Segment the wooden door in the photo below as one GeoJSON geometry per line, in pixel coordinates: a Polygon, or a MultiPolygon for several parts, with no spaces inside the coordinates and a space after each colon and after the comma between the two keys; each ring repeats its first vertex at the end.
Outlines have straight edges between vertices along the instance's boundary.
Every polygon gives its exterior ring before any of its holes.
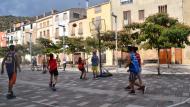
{"type": "Polygon", "coordinates": [[[160,64],[167,64],[168,61],[170,65],[171,63],[171,49],[161,49],[159,54],[160,56],[160,64]],[[168,53],[168,57],[167,59],[167,55],[168,53]]]}
{"type": "Polygon", "coordinates": [[[175,64],[182,64],[182,49],[180,48],[175,48],[175,64]]]}

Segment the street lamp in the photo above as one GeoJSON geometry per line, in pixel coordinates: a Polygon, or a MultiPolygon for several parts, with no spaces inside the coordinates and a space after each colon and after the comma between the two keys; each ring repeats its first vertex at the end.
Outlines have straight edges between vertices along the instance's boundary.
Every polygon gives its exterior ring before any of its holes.
{"type": "MultiPolygon", "coordinates": [[[[112,15],[115,19],[115,42],[116,48],[116,52],[117,54],[118,46],[118,39],[117,35],[118,37],[117,30],[117,17],[113,12],[112,15]]],[[[116,63],[115,61],[116,67],[118,63],[117,59],[118,61],[117,55],[116,53],[115,57],[116,63]]]]}
{"type": "Polygon", "coordinates": [[[30,59],[32,63],[32,33],[30,32],[25,32],[28,33],[30,36],[30,49],[29,47],[30,53],[30,59]]]}

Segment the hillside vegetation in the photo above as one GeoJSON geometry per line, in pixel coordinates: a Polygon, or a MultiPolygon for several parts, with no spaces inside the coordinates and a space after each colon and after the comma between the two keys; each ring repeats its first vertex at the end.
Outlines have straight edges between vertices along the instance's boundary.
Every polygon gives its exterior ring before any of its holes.
{"type": "Polygon", "coordinates": [[[11,26],[15,23],[17,23],[23,21],[30,20],[28,21],[33,21],[34,19],[35,18],[27,17],[20,17],[14,16],[8,15],[10,16],[0,16],[0,32],[4,31],[10,28],[11,28],[11,26]]]}

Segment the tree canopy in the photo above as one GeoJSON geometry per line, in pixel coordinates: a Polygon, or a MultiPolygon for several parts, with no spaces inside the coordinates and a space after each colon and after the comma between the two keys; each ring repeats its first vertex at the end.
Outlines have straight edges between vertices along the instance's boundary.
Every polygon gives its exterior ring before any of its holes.
{"type": "MultiPolygon", "coordinates": [[[[144,23],[126,26],[126,28],[139,29],[138,35],[139,34],[137,41],[138,40],[140,40],[141,44],[142,47],[146,49],[157,49],[158,51],[158,65],[159,63],[159,55],[160,49],[169,48],[174,47],[183,48],[186,46],[184,45],[189,45],[189,39],[188,39],[190,32],[190,27],[178,22],[179,21],[175,19],[168,16],[167,14],[163,13],[157,13],[157,14],[150,16],[146,19],[144,23]]],[[[158,67],[158,74],[160,74],[159,65],[158,67]]]]}

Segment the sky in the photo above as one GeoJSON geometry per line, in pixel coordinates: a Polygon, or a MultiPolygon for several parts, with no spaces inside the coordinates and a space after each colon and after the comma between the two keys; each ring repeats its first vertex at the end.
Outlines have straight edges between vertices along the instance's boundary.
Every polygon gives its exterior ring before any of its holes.
{"type": "MultiPolygon", "coordinates": [[[[86,5],[86,0],[0,0],[0,16],[10,15],[19,16],[35,16],[40,15],[51,10],[52,9],[57,9],[55,10],[63,11],[63,10],[75,7],[84,8],[86,5]]],[[[90,5],[99,3],[108,0],[89,0],[90,4],[90,5]]]]}

